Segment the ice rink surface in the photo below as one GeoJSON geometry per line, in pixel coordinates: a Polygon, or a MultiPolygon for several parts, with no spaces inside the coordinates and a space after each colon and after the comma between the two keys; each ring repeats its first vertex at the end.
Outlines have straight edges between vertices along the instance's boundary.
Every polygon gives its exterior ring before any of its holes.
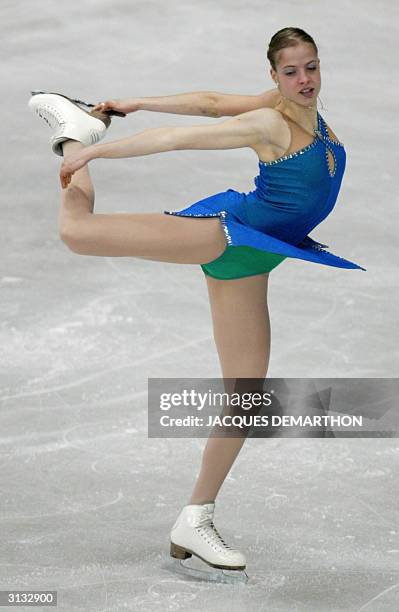
{"type": "MultiPolygon", "coordinates": [[[[254,95],[273,87],[265,52],[271,36],[286,25],[308,30],[318,43],[322,70],[321,113],[347,148],[347,169],[335,211],[311,236],[329,245],[333,252],[367,267],[367,272],[337,269],[297,260],[286,261],[271,274],[268,294],[273,335],[269,377],[396,377],[398,369],[397,329],[398,171],[398,4],[389,1],[319,2],[312,1],[182,2],[139,1],[2,2],[0,6],[2,107],[1,172],[1,239],[0,590],[57,590],[59,611],[76,612],[193,610],[228,610],[232,612],[393,612],[399,609],[398,439],[248,439],[217,498],[215,522],[227,542],[247,554],[248,584],[220,584],[182,574],[169,554],[169,532],[182,506],[187,504],[199,468],[204,439],[148,439],[147,434],[147,378],[220,376],[204,277],[199,266],[170,264],[134,259],[79,256],[58,239],[59,171],[61,160],[49,150],[50,129],[27,109],[31,89],[45,89],[96,103],[108,98],[157,96],[204,90],[254,95]]],[[[259,168],[252,150],[179,151],[120,160],[98,159],[90,167],[96,190],[96,212],[155,212],[179,209],[226,188],[249,192],[259,168]]],[[[123,119],[114,117],[107,139],[121,138],[149,127],[213,123],[216,119],[140,111],[123,119]]]]}

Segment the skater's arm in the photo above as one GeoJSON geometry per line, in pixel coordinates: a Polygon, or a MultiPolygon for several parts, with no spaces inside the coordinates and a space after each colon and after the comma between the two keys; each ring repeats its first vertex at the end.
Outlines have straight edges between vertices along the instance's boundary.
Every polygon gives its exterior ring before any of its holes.
{"type": "Polygon", "coordinates": [[[278,89],[272,89],[258,95],[243,95],[227,94],[211,91],[203,91],[158,97],[132,98],[108,100],[97,105],[94,110],[103,111],[114,109],[126,113],[131,113],[140,110],[144,110],[176,114],[213,117],[234,116],[252,110],[265,107],[273,108],[278,103],[280,96],[278,89]]]}
{"type": "Polygon", "coordinates": [[[64,158],[60,173],[60,178],[63,189],[67,187],[73,174],[93,159],[100,158],[121,158],[141,156],[157,153],[185,149],[228,149],[254,146],[258,143],[274,142],[273,134],[278,129],[277,112],[272,109],[263,108],[250,111],[216,124],[175,127],[150,128],[130,137],[102,144],[92,145],[83,148],[75,154],[64,158]]]}
{"type": "Polygon", "coordinates": [[[239,148],[253,145],[258,142],[267,140],[268,130],[272,128],[275,122],[274,110],[268,109],[256,109],[216,124],[175,127],[150,128],[130,137],[102,144],[89,146],[85,150],[88,160],[98,158],[118,158],[142,156],[157,153],[185,149],[226,149],[239,148]]]}
{"type": "Polygon", "coordinates": [[[169,113],[187,115],[200,116],[217,117],[216,100],[215,93],[211,91],[198,91],[200,92],[185,93],[167,96],[139,98],[137,100],[138,109],[152,111],[169,113]]]}
{"type": "Polygon", "coordinates": [[[264,107],[275,107],[280,99],[280,92],[275,88],[258,95],[245,95],[227,94],[211,91],[198,92],[181,94],[156,98],[137,98],[137,110],[145,110],[188,115],[200,115],[212,117],[234,116],[252,110],[264,107]]]}
{"type": "Polygon", "coordinates": [[[216,97],[214,92],[208,91],[198,91],[200,92],[185,93],[174,95],[155,97],[132,98],[118,99],[111,99],[96,105],[93,109],[98,111],[117,110],[126,113],[130,113],[143,110],[177,114],[202,116],[217,117],[216,102],[216,97]]]}
{"type": "Polygon", "coordinates": [[[281,97],[278,89],[274,88],[258,95],[240,95],[216,93],[216,105],[217,117],[230,116],[236,116],[236,115],[261,108],[274,108],[279,102],[281,97]]]}

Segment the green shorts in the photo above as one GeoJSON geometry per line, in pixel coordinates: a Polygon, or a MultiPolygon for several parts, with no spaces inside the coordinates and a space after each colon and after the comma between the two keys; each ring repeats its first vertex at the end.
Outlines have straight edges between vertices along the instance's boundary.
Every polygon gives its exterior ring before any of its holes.
{"type": "Polygon", "coordinates": [[[281,262],[288,257],[247,246],[227,246],[225,251],[217,258],[210,262],[205,264],[201,264],[201,268],[206,275],[223,280],[237,279],[269,272],[281,263],[281,262]]]}

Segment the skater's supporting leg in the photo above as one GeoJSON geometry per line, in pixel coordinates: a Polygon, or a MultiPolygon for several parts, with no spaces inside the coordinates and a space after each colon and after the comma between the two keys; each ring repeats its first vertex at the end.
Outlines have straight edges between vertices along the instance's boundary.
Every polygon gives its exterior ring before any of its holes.
{"type": "MultiPolygon", "coordinates": [[[[206,277],[211,307],[215,340],[224,379],[236,379],[245,378],[264,379],[268,369],[270,350],[270,324],[267,301],[268,273],[231,281],[224,281],[206,277]]],[[[244,434],[244,437],[222,438],[210,437],[204,449],[200,472],[188,504],[201,504],[215,500],[217,494],[246,439],[244,434]]]]}

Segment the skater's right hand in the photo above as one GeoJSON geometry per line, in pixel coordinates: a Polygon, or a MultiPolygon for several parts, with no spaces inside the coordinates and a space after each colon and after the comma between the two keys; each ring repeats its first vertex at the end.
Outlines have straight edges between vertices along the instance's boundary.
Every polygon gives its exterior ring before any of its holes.
{"type": "Polygon", "coordinates": [[[131,99],[112,99],[99,103],[95,106],[93,110],[104,112],[112,110],[123,113],[129,113],[134,112],[138,110],[138,101],[133,98],[131,99]]]}
{"type": "Polygon", "coordinates": [[[78,170],[83,167],[87,165],[91,158],[90,153],[89,147],[83,147],[82,149],[74,153],[65,156],[62,163],[60,171],[60,180],[62,188],[63,189],[67,188],[71,181],[73,174],[78,170]]]}

